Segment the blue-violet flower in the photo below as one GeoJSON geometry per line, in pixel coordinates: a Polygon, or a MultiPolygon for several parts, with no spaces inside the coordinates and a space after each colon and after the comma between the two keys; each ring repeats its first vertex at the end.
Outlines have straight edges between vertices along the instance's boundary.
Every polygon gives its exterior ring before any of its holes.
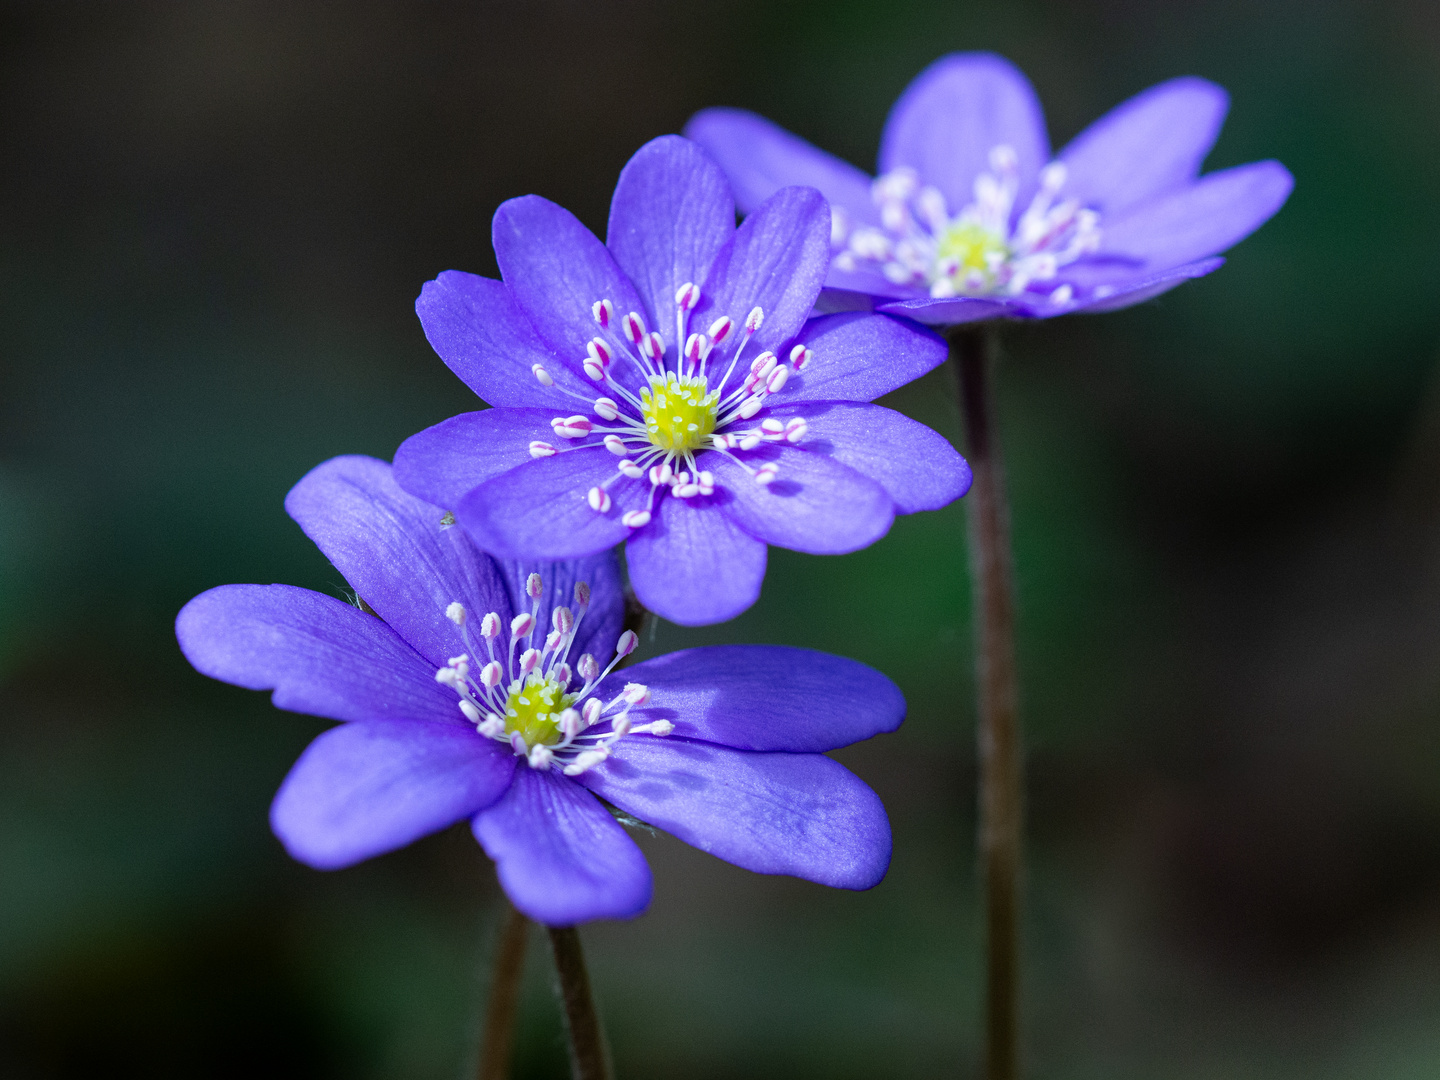
{"type": "Polygon", "coordinates": [[[695,143],[670,135],[648,143],[625,165],[613,197],[606,245],[563,208],[535,195],[508,201],[495,214],[492,239],[504,282],[450,270],[425,286],[416,307],[427,336],[442,359],[493,408],[452,418],[405,441],[396,456],[395,475],[403,488],[454,513],[483,549],[505,557],[564,559],[588,556],[625,541],[630,580],[642,604],[672,621],[693,626],[731,618],[756,601],[765,569],[767,543],[820,555],[867,547],[887,531],[895,514],[938,508],[963,495],[970,482],[969,466],[937,432],[870,401],[936,367],[946,356],[945,342],[914,323],[864,311],[810,318],[828,266],[831,212],[814,189],[792,187],[774,192],[736,229],[734,201],[722,172],[695,143]]]}
{"type": "Polygon", "coordinates": [[[317,868],[345,867],[467,818],[513,903],[527,915],[550,925],[635,916],[650,902],[651,876],[645,858],[599,798],[737,866],[858,890],[876,885],[888,867],[892,840],[885,812],[873,790],[823,752],[899,727],[905,702],[892,681],[858,662],[798,648],[723,646],[685,650],[614,671],[616,662],[636,647],[635,633],[621,630],[622,586],[616,553],[554,564],[502,562],[482,552],[461,529],[442,527],[440,511],[399,489],[386,462],[345,456],[318,466],[291,490],[285,507],[375,614],[315,592],[283,585],[228,585],[192,599],[177,618],[177,637],[188,660],[204,674],[249,688],[272,689],[276,706],[348,722],[322,733],[299,758],[273,802],[271,825],[292,856],[317,868]]]}
{"type": "Polygon", "coordinates": [[[742,212],[754,211],[785,185],[806,184],[821,190],[833,208],[827,306],[865,305],[939,326],[999,317],[1042,318],[1076,311],[1105,312],[1141,302],[1222,265],[1217,255],[1250,234],[1282,206],[1294,182],[1279,162],[1261,161],[1199,177],[1200,165],[1216,139],[1229,103],[1224,89],[1200,78],[1179,78],[1151,87],[1093,123],[1052,160],[1042,111],[1028,79],[1009,62],[990,53],[946,55],[918,76],[895,103],[883,132],[876,179],[749,112],[726,108],[706,109],[691,119],[685,133],[708,150],[727,172],[742,212]]]}

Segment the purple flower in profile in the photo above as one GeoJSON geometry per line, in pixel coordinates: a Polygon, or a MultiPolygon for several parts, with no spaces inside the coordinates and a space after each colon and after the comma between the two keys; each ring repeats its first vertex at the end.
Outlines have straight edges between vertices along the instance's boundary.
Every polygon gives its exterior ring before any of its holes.
{"type": "Polygon", "coordinates": [[[885,535],[895,514],[939,508],[965,493],[970,469],[946,440],[928,428],[871,401],[934,368],[946,357],[945,342],[914,323],[863,311],[810,319],[829,261],[830,211],[819,192],[798,186],[776,191],[737,230],[732,196],[721,170],[694,143],[670,135],[648,143],[627,164],[615,189],[605,245],[564,209],[536,195],[508,201],[494,215],[493,243],[504,282],[450,270],[425,286],[416,307],[428,338],[445,363],[493,408],[452,418],[407,440],[396,454],[395,475],[403,488],[454,513],[483,549],[508,557],[567,559],[590,555],[626,541],[630,583],[649,610],[692,626],[733,618],[758,598],[769,544],[822,555],[856,551],[885,535]]]}
{"type": "Polygon", "coordinates": [[[375,614],[318,593],[282,585],[229,585],[192,599],[177,618],[177,637],[188,660],[204,674],[249,688],[272,689],[276,706],[347,722],[318,736],[293,767],[271,807],[272,826],[293,857],[318,868],[345,867],[467,818],[513,903],[530,917],[552,925],[635,916],[650,902],[651,875],[643,855],[599,798],[727,861],[760,873],[788,874],[840,888],[869,889],[884,876],[892,849],[888,821],[875,792],[823,752],[899,727],[905,701],[892,681],[858,662],[797,648],[728,646],[688,649],[613,672],[616,661],[635,648],[635,634],[621,631],[622,588],[616,554],[553,564],[503,562],[484,553],[458,528],[442,528],[440,511],[397,488],[388,463],[348,456],[318,466],[289,493],[285,507],[375,614]]]}
{"type": "MultiPolygon", "coordinates": [[[[1217,136],[1229,103],[1224,89],[1199,78],[1181,78],[1157,85],[1122,104],[1080,134],[1052,161],[1043,115],[1029,80],[1009,62],[989,53],[954,54],[938,60],[912,82],[890,112],[880,146],[878,177],[874,178],[747,111],[709,108],[691,119],[685,134],[705,147],[721,163],[744,213],[755,210],[777,190],[794,183],[818,188],[833,208],[828,287],[843,293],[864,294],[879,311],[901,314],[935,326],[993,318],[1043,318],[1070,312],[1117,310],[1160,294],[1223,263],[1218,256],[1274,215],[1294,185],[1290,173],[1278,161],[1257,162],[1201,176],[1198,169],[1217,136]]],[[[863,303],[861,295],[831,296],[837,307],[863,303]]]]}

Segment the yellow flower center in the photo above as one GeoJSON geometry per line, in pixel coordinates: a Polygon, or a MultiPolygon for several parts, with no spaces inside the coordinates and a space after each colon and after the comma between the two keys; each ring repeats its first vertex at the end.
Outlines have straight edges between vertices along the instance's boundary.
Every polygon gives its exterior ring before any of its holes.
{"type": "Polygon", "coordinates": [[[564,688],[555,680],[545,678],[537,673],[531,673],[520,688],[511,690],[506,704],[505,719],[507,732],[521,734],[527,746],[556,743],[560,740],[559,716],[579,695],[564,693],[564,688]]]}
{"type": "Polygon", "coordinates": [[[937,277],[950,277],[959,292],[978,287],[987,289],[994,284],[994,271],[1012,255],[1005,238],[975,223],[961,220],[948,225],[937,237],[936,252],[937,277]]]}
{"type": "Polygon", "coordinates": [[[652,444],[666,451],[681,452],[698,449],[714,430],[717,417],[719,393],[709,393],[705,375],[683,376],[671,371],[662,376],[649,375],[649,388],[640,390],[643,421],[652,444]]]}

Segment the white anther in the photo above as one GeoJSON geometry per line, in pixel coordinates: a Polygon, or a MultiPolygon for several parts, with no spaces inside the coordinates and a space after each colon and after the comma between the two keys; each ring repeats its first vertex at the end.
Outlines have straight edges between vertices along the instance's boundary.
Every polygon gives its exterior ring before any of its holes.
{"type": "Polygon", "coordinates": [[[550,631],[545,640],[542,655],[558,651],[564,637],[558,628],[550,631]]]}
{"type": "Polygon", "coordinates": [[[904,233],[910,221],[910,216],[907,206],[901,202],[885,202],[880,208],[881,221],[885,228],[894,233],[904,233]]]}
{"type": "Polygon", "coordinates": [[[602,382],[605,380],[606,376],[604,368],[600,363],[589,357],[586,357],[582,364],[586,376],[593,381],[602,382]]]}
{"type": "Polygon", "coordinates": [[[563,687],[568,687],[573,673],[568,663],[563,663],[554,671],[554,679],[563,687]]]}
{"type": "Polygon", "coordinates": [[[767,418],[761,425],[761,429],[768,433],[775,434],[782,434],[786,426],[779,419],[773,418],[767,418]]]}
{"type": "Polygon", "coordinates": [[[646,338],[642,346],[642,350],[650,359],[658,361],[663,358],[665,350],[664,338],[657,332],[651,332],[646,338]]]}
{"type": "Polygon", "coordinates": [[[768,376],[767,387],[769,393],[776,394],[785,386],[790,374],[789,366],[780,365],[768,376]]]}
{"type": "Polygon", "coordinates": [[[636,511],[629,511],[622,515],[621,520],[623,524],[632,529],[638,529],[649,523],[651,519],[650,511],[642,510],[636,511]]]}
{"type": "Polygon", "coordinates": [[[479,733],[489,738],[499,738],[503,735],[505,728],[505,720],[497,714],[490,712],[479,725],[479,733]]]}
{"type": "Polygon", "coordinates": [[[778,471],[778,466],[773,463],[766,463],[759,468],[756,472],[755,481],[762,485],[768,485],[774,480],[778,471]]]}
{"type": "Polygon", "coordinates": [[[734,325],[733,320],[726,316],[721,316],[712,323],[708,330],[709,337],[714,344],[721,344],[730,333],[734,325]]]}
{"type": "Polygon", "coordinates": [[[581,677],[588,682],[594,680],[599,674],[601,669],[593,655],[586,653],[581,656],[577,662],[577,670],[581,677]]]}
{"type": "Polygon", "coordinates": [[[590,340],[586,345],[588,357],[603,366],[609,366],[613,359],[613,354],[608,344],[602,339],[597,337],[590,340]]]}
{"type": "Polygon", "coordinates": [[[574,591],[574,595],[576,603],[581,609],[587,608],[591,599],[591,590],[589,584],[582,581],[575,584],[574,591]]]}
{"type": "Polygon", "coordinates": [[[626,335],[633,344],[640,344],[645,337],[645,325],[640,315],[635,312],[631,312],[622,319],[622,327],[626,335]]]}
{"type": "Polygon", "coordinates": [[[541,385],[548,387],[553,385],[553,379],[546,370],[539,362],[532,364],[532,373],[541,385]]]}
{"type": "Polygon", "coordinates": [[[614,421],[619,415],[619,407],[615,401],[607,397],[600,397],[595,400],[593,408],[596,414],[606,421],[614,421]]]}
{"type": "Polygon", "coordinates": [[[486,688],[493,688],[499,685],[504,676],[503,666],[497,661],[489,661],[480,671],[480,681],[486,688]]]}
{"type": "Polygon", "coordinates": [[[764,394],[757,394],[746,399],[741,405],[738,410],[738,416],[742,419],[749,419],[755,416],[763,406],[764,400],[764,394]]]}
{"type": "Polygon", "coordinates": [[[747,314],[744,325],[745,330],[751,334],[758,332],[763,323],[764,315],[763,309],[757,305],[747,314]]]}
{"type": "Polygon", "coordinates": [[[677,485],[672,489],[672,493],[678,497],[683,498],[690,498],[700,493],[700,489],[698,484],[691,484],[677,485]]]}
{"type": "Polygon", "coordinates": [[[743,451],[749,451],[758,447],[762,441],[762,436],[753,433],[742,436],[738,443],[738,448],[743,451]]]}
{"type": "Polygon", "coordinates": [[[463,699],[458,703],[461,713],[472,723],[478,725],[482,719],[482,715],[479,709],[469,699],[463,699]]]}
{"type": "Polygon", "coordinates": [[[542,441],[531,441],[528,447],[529,453],[532,458],[541,458],[555,455],[559,451],[556,447],[542,441]]]}
{"type": "Polygon", "coordinates": [[[589,769],[605,761],[608,757],[608,751],[601,748],[586,751],[577,756],[573,762],[564,768],[564,774],[570,776],[580,775],[589,769]]]}
{"type": "Polygon", "coordinates": [[[843,245],[849,231],[849,223],[848,216],[842,207],[831,205],[831,243],[834,248],[843,245]]]}
{"type": "Polygon", "coordinates": [[[499,636],[500,630],[500,618],[498,614],[492,612],[483,617],[481,627],[481,633],[484,638],[488,640],[492,640],[499,636]]]}
{"type": "Polygon", "coordinates": [[[610,300],[602,299],[592,304],[592,314],[596,322],[603,328],[607,328],[614,316],[614,307],[610,300]]]}
{"type": "Polygon", "coordinates": [[[751,371],[755,381],[764,381],[779,362],[773,352],[765,351],[755,358],[751,365],[751,371]]]}
{"type": "Polygon", "coordinates": [[[568,439],[580,438],[589,435],[593,428],[592,422],[585,416],[578,414],[563,418],[557,418],[551,422],[556,434],[568,439]]]}
{"type": "Polygon", "coordinates": [[[1057,160],[1049,163],[1041,169],[1039,179],[1041,187],[1052,194],[1059,191],[1064,185],[1068,175],[1067,166],[1062,162],[1057,160]]]}
{"type": "Polygon", "coordinates": [[[443,667],[438,669],[435,675],[435,681],[443,685],[451,686],[457,689],[458,676],[455,670],[450,667],[443,667]]]}
{"type": "Polygon", "coordinates": [[[891,201],[902,201],[912,197],[918,186],[918,175],[914,169],[902,166],[879,176],[872,183],[872,197],[876,205],[891,201]]]}
{"type": "Polygon", "coordinates": [[[714,478],[712,472],[707,470],[698,472],[698,478],[699,493],[702,495],[708,495],[713,494],[714,488],[714,478]]]}
{"type": "Polygon", "coordinates": [[[540,651],[533,648],[529,648],[524,651],[521,656],[519,662],[519,670],[522,675],[527,675],[534,671],[538,666],[541,659],[541,655],[540,651]]]}
{"type": "Polygon", "coordinates": [[[670,721],[664,719],[651,722],[648,726],[649,733],[657,736],[664,737],[670,735],[674,729],[674,724],[670,721]]]}
{"type": "Polygon", "coordinates": [[[801,365],[803,359],[807,350],[803,344],[797,344],[791,350],[788,357],[790,364],[798,369],[801,365]]]}
{"type": "Polygon", "coordinates": [[[527,576],[526,585],[526,592],[533,599],[539,599],[543,594],[543,581],[541,575],[537,572],[533,572],[527,576]]]}
{"type": "Polygon", "coordinates": [[[568,740],[573,740],[582,728],[583,721],[580,712],[573,708],[566,708],[560,715],[558,726],[560,730],[568,740]]]}
{"type": "Polygon", "coordinates": [[[462,627],[465,623],[467,614],[464,606],[457,601],[448,604],[445,613],[446,617],[456,625],[462,627]]]}
{"type": "Polygon", "coordinates": [[[527,636],[534,629],[535,621],[534,617],[528,612],[523,612],[513,618],[510,625],[512,638],[516,639],[527,636]]]}
{"type": "Polygon", "coordinates": [[[942,192],[934,186],[926,186],[920,190],[916,197],[915,203],[920,216],[930,228],[932,232],[939,232],[948,222],[948,215],[946,201],[942,192]]]}
{"type": "Polygon", "coordinates": [[[615,719],[612,724],[612,733],[615,740],[622,738],[629,732],[633,722],[629,718],[628,714],[623,714],[615,719]]]}
{"type": "Polygon", "coordinates": [[[1012,172],[1018,167],[1018,156],[1014,148],[1007,144],[1001,144],[991,149],[988,156],[991,167],[1001,174],[1012,172]]]}
{"type": "Polygon", "coordinates": [[[1051,303],[1059,305],[1068,304],[1073,298],[1073,287],[1067,283],[1056,288],[1050,295],[1049,299],[1051,303]]]}
{"type": "Polygon", "coordinates": [[[645,705],[650,699],[651,695],[650,689],[645,684],[633,683],[627,683],[622,691],[626,701],[633,706],[645,705]]]}
{"type": "Polygon", "coordinates": [[[548,768],[554,759],[553,751],[547,746],[543,744],[537,744],[530,752],[527,759],[529,766],[533,769],[543,769],[548,768]]]}
{"type": "Polygon", "coordinates": [[[517,755],[524,756],[528,756],[528,747],[521,733],[517,731],[511,733],[509,740],[511,747],[517,755]]]}
{"type": "Polygon", "coordinates": [[[557,606],[552,613],[552,623],[561,634],[569,634],[574,625],[574,615],[570,608],[563,606],[557,606]]]}
{"type": "Polygon", "coordinates": [[[786,441],[793,444],[801,440],[806,434],[808,430],[808,421],[803,417],[793,417],[785,426],[785,437],[786,441]]]}
{"type": "Polygon", "coordinates": [[[587,501],[592,510],[602,514],[608,512],[611,506],[611,498],[604,488],[595,485],[587,492],[587,501]]]}
{"type": "Polygon", "coordinates": [[[617,655],[621,657],[627,656],[634,651],[638,644],[638,638],[634,631],[626,630],[617,641],[616,650],[617,655]]]}
{"type": "Polygon", "coordinates": [[[599,719],[603,706],[597,698],[588,698],[582,708],[582,720],[584,727],[593,726],[599,719]]]}
{"type": "Polygon", "coordinates": [[[708,341],[704,335],[697,333],[693,333],[686,339],[685,352],[686,358],[692,362],[697,362],[705,354],[708,341]]]}
{"type": "Polygon", "coordinates": [[[620,462],[617,467],[619,472],[631,479],[639,479],[644,475],[644,471],[642,467],[637,465],[629,459],[625,459],[620,462]]]}
{"type": "Polygon", "coordinates": [[[891,240],[880,230],[873,227],[866,227],[855,231],[849,238],[849,251],[852,255],[861,259],[873,261],[882,261],[890,257],[892,250],[891,240]]]}
{"type": "Polygon", "coordinates": [[[652,466],[649,471],[649,478],[652,485],[657,486],[664,486],[669,484],[672,476],[672,472],[671,467],[668,462],[664,462],[657,466],[652,466]]]}
{"type": "Polygon", "coordinates": [[[675,303],[684,311],[692,310],[698,303],[700,298],[700,290],[693,282],[687,282],[678,289],[675,295],[675,303]]]}
{"type": "Polygon", "coordinates": [[[620,437],[613,434],[607,434],[603,440],[603,444],[608,451],[617,456],[623,456],[628,452],[624,442],[620,437]]]}

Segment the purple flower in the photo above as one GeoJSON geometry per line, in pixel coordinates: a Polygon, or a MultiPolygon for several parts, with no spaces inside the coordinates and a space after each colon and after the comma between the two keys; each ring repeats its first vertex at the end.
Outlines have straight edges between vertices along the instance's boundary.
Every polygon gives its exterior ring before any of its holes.
{"type": "Polygon", "coordinates": [[[1052,161],[1039,101],[1024,74],[1000,56],[974,53],[944,56],[913,81],[893,107],[882,138],[876,179],[751,113],[733,109],[706,109],[692,118],[685,133],[710,151],[729,176],[741,211],[752,212],[785,185],[804,184],[820,189],[833,207],[829,288],[853,295],[827,297],[836,306],[858,306],[867,296],[879,311],[902,314],[936,326],[998,317],[1043,318],[1075,311],[1109,311],[1135,304],[1220,267],[1218,254],[1250,234],[1278,210],[1294,185],[1288,170],[1272,160],[1199,176],[1200,165],[1216,138],[1229,103],[1224,89],[1199,78],[1180,78],[1152,87],[1113,110],[1079,135],[1052,161]]]}
{"type": "Polygon", "coordinates": [[[289,493],[285,507],[377,615],[309,590],[280,585],[229,585],[192,599],[176,620],[180,648],[201,673],[252,689],[272,689],[276,706],[344,721],[312,742],[284,781],[271,809],[272,826],[293,857],[318,868],[339,868],[396,848],[467,817],[516,907],[548,925],[635,916],[649,904],[652,876],[639,849],[597,797],[747,870],[793,875],[840,888],[867,889],[884,877],[892,848],[887,817],[875,793],[823,752],[899,727],[905,702],[892,681],[858,662],[797,648],[728,646],[684,650],[613,673],[615,662],[635,648],[635,634],[621,631],[622,587],[614,552],[575,562],[523,564],[498,561],[477,548],[461,529],[442,527],[441,511],[398,489],[388,463],[346,456],[318,466],[289,493]]]}
{"type": "Polygon", "coordinates": [[[820,555],[856,551],[886,534],[894,515],[941,507],[965,493],[971,476],[965,462],[937,432],[870,401],[936,367],[946,356],[944,341],[911,322],[860,312],[809,319],[829,262],[830,210],[817,191],[793,186],[774,193],[737,230],[731,192],[719,168],[695,144],[673,135],[647,143],[626,165],[614,193],[606,245],[562,208],[535,195],[508,201],[496,213],[492,236],[503,283],[451,270],[425,286],[416,307],[428,338],[443,360],[493,408],[452,418],[409,439],[396,454],[396,478],[404,489],[450,510],[484,549],[507,557],[566,559],[590,555],[626,541],[629,576],[640,601],[667,619],[690,626],[723,621],[755,603],[765,571],[767,543],[820,555]]]}

